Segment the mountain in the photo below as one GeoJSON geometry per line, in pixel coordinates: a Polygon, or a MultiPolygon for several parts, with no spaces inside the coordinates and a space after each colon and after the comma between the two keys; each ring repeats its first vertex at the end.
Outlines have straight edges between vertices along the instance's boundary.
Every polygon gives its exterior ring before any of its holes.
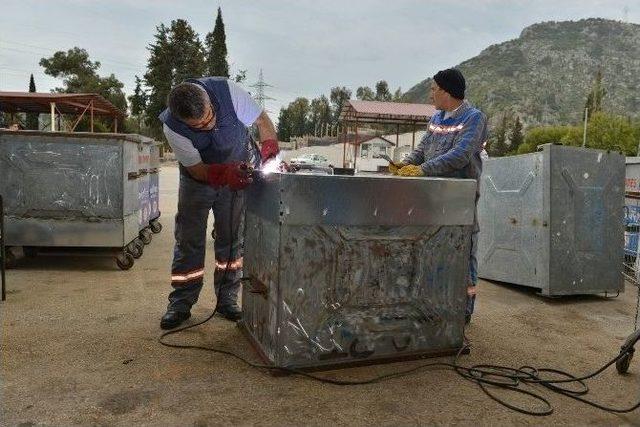
{"type": "MultiPolygon", "coordinates": [[[[603,103],[603,111],[636,117],[640,116],[640,25],[602,19],[587,19],[578,21],[539,23],[525,28],[517,39],[490,46],[477,56],[458,65],[467,82],[467,96],[471,102],[479,107],[489,116],[492,123],[496,122],[503,112],[510,111],[520,116],[525,125],[554,124],[572,124],[580,121],[583,115],[586,98],[592,87],[597,71],[602,71],[602,84],[606,91],[603,103]]],[[[431,83],[430,78],[412,87],[402,98],[407,102],[427,102],[428,90],[431,83]]]]}

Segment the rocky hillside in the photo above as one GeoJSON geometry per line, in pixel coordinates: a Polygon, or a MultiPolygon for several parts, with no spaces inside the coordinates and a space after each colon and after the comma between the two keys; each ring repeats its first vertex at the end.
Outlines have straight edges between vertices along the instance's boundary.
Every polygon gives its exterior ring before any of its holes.
{"type": "MultiPolygon", "coordinates": [[[[607,92],[603,102],[603,110],[636,117],[640,116],[640,25],[601,19],[587,19],[576,22],[548,22],[533,25],[524,29],[517,39],[488,47],[477,56],[457,65],[467,79],[467,97],[486,112],[495,124],[503,111],[510,110],[521,117],[525,125],[573,123],[581,119],[587,95],[591,89],[596,73],[601,69],[603,76],[603,85],[607,92]]],[[[428,89],[432,79],[427,79],[414,86],[403,97],[408,102],[427,102],[428,89]]]]}

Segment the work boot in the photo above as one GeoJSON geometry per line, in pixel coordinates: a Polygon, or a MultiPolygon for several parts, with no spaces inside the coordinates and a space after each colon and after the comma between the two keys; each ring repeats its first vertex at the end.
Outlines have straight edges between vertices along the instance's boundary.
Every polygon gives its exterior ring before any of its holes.
{"type": "Polygon", "coordinates": [[[216,307],[216,312],[222,317],[230,321],[236,322],[242,319],[242,311],[236,303],[232,303],[230,304],[222,305],[216,307]]]}
{"type": "Polygon", "coordinates": [[[161,319],[160,325],[161,329],[172,329],[177,327],[180,325],[191,316],[190,312],[188,310],[187,312],[177,311],[173,309],[168,309],[161,319]]]}

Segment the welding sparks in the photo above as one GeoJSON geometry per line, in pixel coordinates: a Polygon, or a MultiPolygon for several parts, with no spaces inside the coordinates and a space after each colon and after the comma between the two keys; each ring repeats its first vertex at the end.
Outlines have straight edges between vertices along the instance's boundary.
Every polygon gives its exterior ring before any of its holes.
{"type": "Polygon", "coordinates": [[[260,170],[264,175],[268,175],[280,171],[280,166],[282,162],[281,156],[277,154],[277,156],[273,158],[266,161],[262,166],[260,170]]]}

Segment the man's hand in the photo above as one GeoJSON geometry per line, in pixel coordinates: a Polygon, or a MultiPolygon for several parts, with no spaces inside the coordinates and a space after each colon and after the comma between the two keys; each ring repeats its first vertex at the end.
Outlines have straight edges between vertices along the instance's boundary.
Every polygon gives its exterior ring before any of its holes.
{"type": "Polygon", "coordinates": [[[209,165],[200,162],[192,166],[185,167],[190,175],[196,180],[203,182],[207,182],[209,174],[209,165]]]}
{"type": "Polygon", "coordinates": [[[273,139],[267,139],[269,140],[262,141],[260,151],[263,165],[267,160],[276,157],[280,150],[277,141],[273,139]]]}
{"type": "Polygon", "coordinates": [[[425,174],[420,165],[406,165],[401,168],[398,172],[399,177],[400,176],[411,177],[415,177],[424,176],[425,174]]]}
{"type": "Polygon", "coordinates": [[[228,185],[231,190],[237,191],[245,188],[253,182],[251,175],[251,170],[246,163],[238,162],[225,164],[213,164],[209,165],[208,180],[209,184],[215,188],[219,188],[228,185]]]}
{"type": "Polygon", "coordinates": [[[398,175],[399,170],[403,167],[406,166],[406,163],[402,162],[400,163],[394,163],[396,164],[390,163],[389,166],[389,173],[390,171],[392,175],[398,175]]]}

